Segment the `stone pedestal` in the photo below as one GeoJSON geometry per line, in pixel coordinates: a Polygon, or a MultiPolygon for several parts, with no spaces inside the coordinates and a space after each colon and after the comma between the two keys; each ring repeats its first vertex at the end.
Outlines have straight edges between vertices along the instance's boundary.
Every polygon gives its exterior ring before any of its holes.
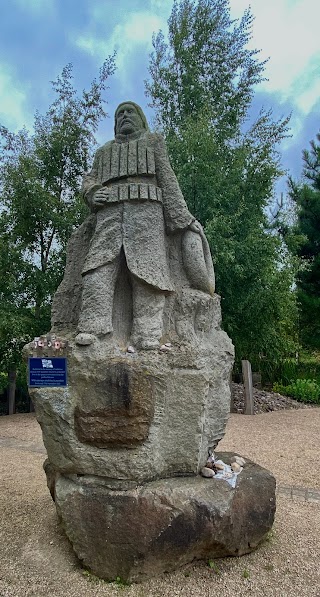
{"type": "Polygon", "coordinates": [[[107,342],[97,342],[89,347],[77,346],[70,341],[71,351],[68,360],[68,388],[35,388],[30,390],[35,405],[37,418],[43,430],[43,438],[50,462],[61,474],[77,474],[94,475],[122,481],[145,482],[164,477],[192,474],[197,475],[206,462],[209,450],[214,449],[224,434],[230,406],[229,376],[233,358],[230,340],[223,331],[217,329],[212,335],[210,351],[204,338],[202,344],[184,345],[172,345],[170,350],[140,351],[130,354],[125,349],[107,342]]]}
{"type": "MultiPolygon", "coordinates": [[[[121,483],[90,476],[68,475],[58,475],[55,484],[55,498],[57,510],[67,535],[79,559],[96,575],[107,580],[113,580],[119,577],[125,581],[140,581],[160,573],[174,570],[183,565],[198,559],[207,559],[225,556],[240,556],[253,550],[264,537],[273,524],[275,509],[275,481],[272,475],[256,464],[248,462],[239,476],[235,490],[225,480],[205,479],[199,476],[163,479],[123,489],[121,483]]],[[[221,453],[219,457],[228,463],[233,454],[221,453]]]]}

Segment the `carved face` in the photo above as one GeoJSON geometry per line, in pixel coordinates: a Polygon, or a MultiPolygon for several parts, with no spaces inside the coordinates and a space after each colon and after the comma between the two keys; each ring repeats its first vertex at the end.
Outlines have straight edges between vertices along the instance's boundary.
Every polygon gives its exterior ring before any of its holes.
{"type": "Polygon", "coordinates": [[[129,103],[125,104],[122,104],[119,109],[116,113],[115,118],[116,130],[116,134],[122,134],[127,135],[138,131],[143,128],[143,124],[141,119],[134,105],[129,103]]]}

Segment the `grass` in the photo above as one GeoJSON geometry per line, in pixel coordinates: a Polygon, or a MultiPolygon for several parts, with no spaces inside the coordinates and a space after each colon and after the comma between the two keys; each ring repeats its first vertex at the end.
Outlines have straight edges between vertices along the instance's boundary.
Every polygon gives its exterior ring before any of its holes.
{"type": "Polygon", "coordinates": [[[208,561],[208,565],[215,573],[215,574],[219,575],[221,574],[220,570],[218,566],[214,560],[210,560],[208,561]]]}

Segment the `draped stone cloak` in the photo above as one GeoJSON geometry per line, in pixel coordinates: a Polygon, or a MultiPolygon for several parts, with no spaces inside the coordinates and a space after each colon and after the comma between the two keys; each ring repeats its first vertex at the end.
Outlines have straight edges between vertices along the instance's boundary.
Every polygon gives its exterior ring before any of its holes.
{"type": "Polygon", "coordinates": [[[164,291],[173,291],[166,252],[166,233],[170,234],[187,228],[194,218],[188,209],[169,161],[162,136],[148,131],[129,137],[120,136],[106,144],[97,150],[91,172],[84,177],[83,186],[83,195],[90,208],[94,210],[92,199],[95,192],[104,185],[109,191],[106,203],[97,212],[95,229],[85,261],[82,274],[86,273],[112,261],[118,256],[123,246],[129,271],[137,277],[154,287],[164,291]]]}

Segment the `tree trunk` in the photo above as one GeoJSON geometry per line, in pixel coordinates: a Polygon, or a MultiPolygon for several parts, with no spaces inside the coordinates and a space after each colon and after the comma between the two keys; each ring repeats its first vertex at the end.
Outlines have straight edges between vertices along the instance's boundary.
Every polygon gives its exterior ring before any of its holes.
{"type": "Polygon", "coordinates": [[[16,383],[16,379],[17,373],[16,368],[11,368],[8,374],[9,379],[8,394],[8,414],[10,415],[15,414],[15,399],[16,383]]]}

